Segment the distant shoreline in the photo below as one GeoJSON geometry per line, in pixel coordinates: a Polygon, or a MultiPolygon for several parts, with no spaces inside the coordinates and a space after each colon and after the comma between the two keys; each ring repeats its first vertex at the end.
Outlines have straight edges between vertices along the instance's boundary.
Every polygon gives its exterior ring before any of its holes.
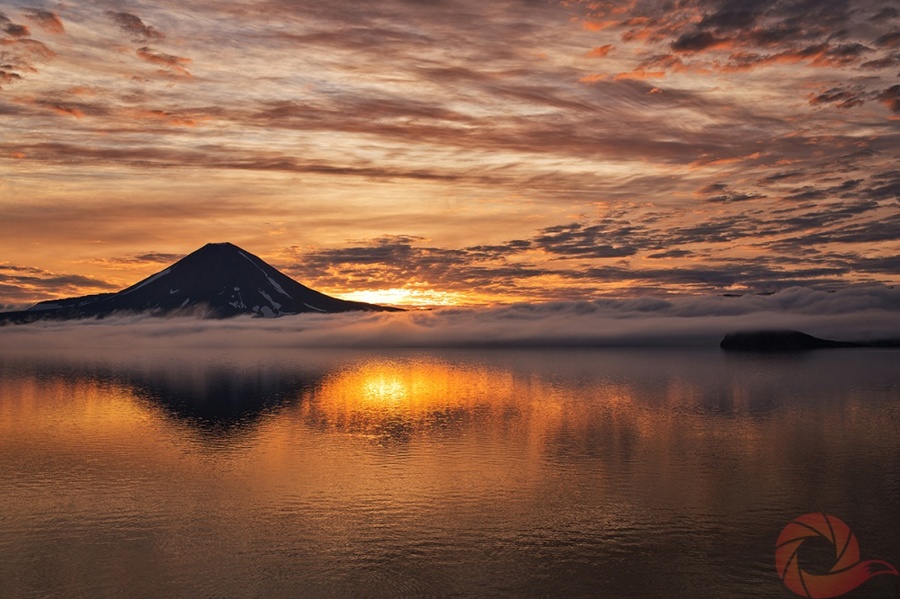
{"type": "Polygon", "coordinates": [[[720,348],[727,351],[763,352],[802,351],[821,349],[858,348],[900,348],[900,339],[889,339],[866,341],[838,341],[820,338],[795,330],[762,330],[760,331],[734,332],[726,334],[720,343],[720,348]]]}

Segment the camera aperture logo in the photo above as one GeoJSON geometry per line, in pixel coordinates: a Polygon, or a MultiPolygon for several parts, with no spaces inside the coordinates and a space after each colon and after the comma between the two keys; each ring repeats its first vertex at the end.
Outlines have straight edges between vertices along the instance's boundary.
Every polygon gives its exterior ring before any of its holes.
{"type": "Polygon", "coordinates": [[[895,567],[882,560],[860,560],[859,544],[854,534],[844,522],[834,516],[821,513],[809,513],[796,518],[783,529],[776,542],[776,567],[778,574],[788,589],[801,596],[810,599],[827,599],[841,596],[858,587],[871,578],[883,574],[900,575],[895,567]],[[820,537],[834,546],[835,562],[827,573],[812,573],[801,568],[798,554],[803,543],[820,537]]]}

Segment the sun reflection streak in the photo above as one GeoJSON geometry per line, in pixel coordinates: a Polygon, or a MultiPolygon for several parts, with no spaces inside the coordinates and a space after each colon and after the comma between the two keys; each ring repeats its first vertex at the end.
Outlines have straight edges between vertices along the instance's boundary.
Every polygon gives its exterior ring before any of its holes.
{"type": "Polygon", "coordinates": [[[400,402],[409,398],[409,390],[402,380],[390,376],[385,374],[382,374],[366,380],[362,386],[363,395],[366,400],[384,402],[400,402]]]}
{"type": "Polygon", "coordinates": [[[490,394],[509,386],[509,374],[487,369],[464,369],[438,359],[379,359],[365,361],[340,370],[328,376],[314,393],[314,402],[327,413],[348,415],[356,413],[403,414],[411,418],[422,419],[435,412],[474,407],[490,394]]]}

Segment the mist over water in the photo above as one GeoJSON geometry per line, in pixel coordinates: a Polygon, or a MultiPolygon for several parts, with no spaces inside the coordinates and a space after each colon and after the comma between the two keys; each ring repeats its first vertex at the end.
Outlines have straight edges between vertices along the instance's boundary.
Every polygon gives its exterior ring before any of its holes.
{"type": "Polygon", "coordinates": [[[41,321],[24,326],[0,326],[0,346],[10,351],[65,349],[112,349],[235,348],[373,348],[634,346],[696,346],[715,347],[726,333],[743,330],[797,329],[816,336],[851,341],[900,338],[900,289],[873,286],[848,288],[832,293],[796,287],[765,296],[715,297],[686,296],[522,304],[490,308],[453,308],[395,313],[302,314],[272,319],[241,317],[223,320],[206,320],[194,317],[157,318],[142,316],[115,316],[99,320],[41,321]]]}
{"type": "MultiPolygon", "coordinates": [[[[745,597],[790,595],[774,573],[774,541],[785,524],[802,513],[821,510],[844,519],[858,537],[863,557],[900,561],[900,353],[895,350],[837,350],[770,356],[734,356],[713,348],[501,350],[170,349],[170,348],[0,351],[0,587],[8,597],[396,597],[447,596],[470,597],[745,597]]],[[[892,576],[869,580],[853,597],[895,597],[899,586],[892,576]]]]}

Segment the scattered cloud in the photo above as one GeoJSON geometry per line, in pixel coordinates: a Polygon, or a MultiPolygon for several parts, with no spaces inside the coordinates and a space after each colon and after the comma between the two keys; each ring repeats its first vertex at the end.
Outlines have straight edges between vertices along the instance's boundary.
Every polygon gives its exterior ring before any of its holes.
{"type": "Polygon", "coordinates": [[[145,46],[137,49],[136,53],[138,57],[152,64],[161,66],[160,72],[163,74],[169,74],[177,76],[181,76],[190,77],[190,72],[185,68],[192,61],[188,58],[162,53],[145,46]]]}
{"type": "Polygon", "coordinates": [[[81,275],[49,272],[38,268],[5,264],[0,264],[0,293],[5,299],[6,310],[24,309],[41,300],[61,298],[84,295],[86,290],[93,292],[116,290],[115,286],[105,281],[81,275]]]}
{"type": "Polygon", "coordinates": [[[733,190],[725,183],[711,183],[698,190],[697,194],[710,202],[723,202],[727,203],[734,202],[740,202],[765,198],[765,194],[737,192],[733,190]]]}
{"type": "Polygon", "coordinates": [[[181,259],[185,255],[160,252],[149,252],[151,253],[112,258],[98,258],[90,260],[90,262],[114,268],[130,269],[136,265],[143,266],[163,265],[167,266],[181,259]]]}
{"type": "Polygon", "coordinates": [[[732,216],[711,216],[688,225],[678,222],[684,215],[658,213],[635,225],[629,212],[610,213],[602,220],[545,227],[530,237],[493,244],[450,249],[425,245],[425,239],[413,236],[386,236],[362,244],[304,252],[299,247],[290,251],[294,262],[285,265],[289,273],[332,289],[393,288],[422,283],[440,289],[502,293],[517,290],[522,296],[551,298],[563,288],[568,297],[589,297],[606,294],[632,294],[631,288],[659,293],[685,292],[706,293],[735,289],[760,292],[800,285],[827,288],[840,287],[871,276],[889,278],[896,275],[893,262],[874,260],[862,253],[824,252],[831,246],[886,242],[900,224],[876,199],[816,202],[843,192],[856,199],[861,191],[878,194],[880,181],[891,180],[892,172],[875,181],[847,180],[825,189],[803,188],[782,199],[800,203],[797,207],[773,214],[752,206],[753,202],[779,201],[760,194],[735,193],[724,183],[709,184],[697,192],[706,201],[714,204],[751,203],[746,213],[732,216]],[[749,260],[740,248],[762,246],[770,253],[749,260]],[[539,286],[552,278],[553,286],[542,294],[539,286]],[[672,260],[664,267],[644,261],[672,260]]]}
{"type": "Polygon", "coordinates": [[[15,23],[8,18],[4,13],[0,12],[0,31],[11,37],[15,38],[26,37],[30,36],[30,32],[27,26],[21,24],[15,23]]]}
{"type": "Polygon", "coordinates": [[[0,242],[5,259],[51,272],[71,272],[75,263],[96,281],[136,279],[156,262],[134,259],[157,247],[165,255],[182,255],[216,237],[282,247],[267,249],[292,273],[335,293],[394,288],[453,293],[462,301],[483,302],[627,295],[779,290],[797,284],[819,288],[900,280],[889,257],[899,252],[896,244],[898,69],[897,9],[890,2],[851,0],[685,0],[672,4],[627,0],[413,3],[403,0],[376,0],[360,4],[273,0],[238,3],[155,1],[131,7],[80,3],[4,9],[0,25],[0,112],[11,126],[0,145],[0,206],[8,232],[0,242]],[[37,238],[44,244],[31,253],[25,241],[37,238]],[[178,231],[176,239],[163,240],[159,231],[178,231]]]}
{"type": "Polygon", "coordinates": [[[117,23],[122,31],[131,35],[133,40],[143,42],[154,41],[158,42],[164,39],[165,35],[161,32],[153,27],[145,24],[141,18],[133,14],[125,12],[108,12],[109,16],[117,23]]]}
{"type": "Polygon", "coordinates": [[[11,83],[16,82],[22,79],[21,75],[17,73],[3,70],[0,70],[0,89],[2,89],[2,85],[11,83]]]}
{"type": "MultiPolygon", "coordinates": [[[[662,77],[679,73],[705,74],[741,72],[784,65],[852,71],[858,69],[886,69],[895,65],[897,57],[891,50],[897,47],[898,33],[892,29],[897,18],[895,7],[885,6],[875,14],[866,12],[866,3],[853,0],[828,0],[820,3],[806,0],[744,2],[740,0],[687,0],[674,6],[648,2],[595,2],[584,0],[568,4],[581,7],[587,23],[602,22],[604,35],[613,32],[619,35],[621,43],[638,47],[638,63],[629,70],[614,74],[611,78],[662,77]]],[[[860,84],[868,96],[877,91],[878,80],[870,80],[860,84]]],[[[841,108],[860,106],[862,102],[838,103],[841,108]]]]}
{"type": "Polygon", "coordinates": [[[586,55],[587,57],[596,58],[602,58],[607,56],[614,48],[613,44],[608,44],[596,47],[587,52],[586,55]]]}
{"type": "Polygon", "coordinates": [[[900,85],[895,85],[882,91],[877,95],[877,99],[891,110],[894,114],[900,114],[900,85]]]}
{"type": "MultiPolygon", "coordinates": [[[[879,37],[874,41],[874,45],[885,48],[900,48],[900,31],[892,31],[879,37]]],[[[877,15],[879,18],[890,19],[896,19],[898,16],[898,11],[895,9],[886,9],[877,15]]]]}
{"type": "Polygon", "coordinates": [[[22,81],[28,76],[39,73],[38,67],[52,59],[56,54],[42,42],[22,36],[13,36],[5,38],[0,37],[0,90],[3,84],[16,83],[22,81]]]}
{"type": "Polygon", "coordinates": [[[35,23],[45,31],[52,34],[60,35],[65,33],[63,22],[58,14],[54,12],[42,9],[29,9],[24,12],[26,17],[35,23]]]}

